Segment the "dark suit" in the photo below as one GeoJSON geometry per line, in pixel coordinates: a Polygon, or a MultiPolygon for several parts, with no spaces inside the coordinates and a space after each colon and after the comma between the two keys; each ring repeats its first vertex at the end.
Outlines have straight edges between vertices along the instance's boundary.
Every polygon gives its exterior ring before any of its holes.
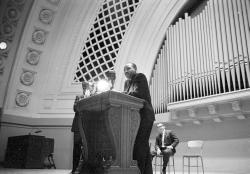
{"type": "MultiPolygon", "coordinates": [[[[160,132],[156,138],[155,145],[156,150],[159,149],[160,149],[163,156],[163,167],[166,167],[168,163],[169,159],[170,156],[174,155],[174,154],[176,151],[176,149],[175,149],[179,142],[179,140],[176,135],[175,135],[173,131],[169,130],[165,130],[164,143],[165,148],[162,147],[162,132],[161,134],[160,132]],[[166,148],[166,146],[170,146],[170,144],[173,148],[174,149],[170,149],[166,148]]],[[[156,154],[156,152],[153,152],[153,156],[157,155],[156,154]]]]}
{"type": "Polygon", "coordinates": [[[137,162],[138,166],[141,172],[141,174],[152,174],[152,168],[150,151],[149,144],[149,139],[154,121],[155,119],[154,111],[151,102],[151,97],[150,95],[148,83],[146,78],[144,74],[140,73],[137,73],[137,74],[133,76],[131,80],[127,80],[125,83],[124,88],[124,92],[129,95],[140,98],[145,100],[143,108],[140,111],[140,117],[141,119],[135,142],[133,152],[133,159],[138,161],[137,162]]]}
{"type": "Polygon", "coordinates": [[[72,171],[74,172],[76,169],[78,165],[78,163],[80,159],[81,151],[82,141],[80,133],[78,126],[78,122],[80,118],[79,119],[79,114],[76,109],[77,102],[80,100],[76,97],[73,108],[74,112],[75,112],[75,116],[74,116],[71,130],[74,134],[74,138],[73,142],[74,140],[73,153],[73,166],[72,171]]]}

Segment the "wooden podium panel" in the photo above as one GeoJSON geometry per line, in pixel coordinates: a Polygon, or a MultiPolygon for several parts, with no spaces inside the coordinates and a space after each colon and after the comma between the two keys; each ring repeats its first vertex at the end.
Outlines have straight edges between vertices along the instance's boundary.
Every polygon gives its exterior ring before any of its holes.
{"type": "Polygon", "coordinates": [[[83,142],[85,149],[87,152],[87,163],[95,165],[100,159],[104,162],[110,161],[111,166],[106,170],[106,173],[125,174],[138,174],[139,170],[137,169],[136,164],[134,160],[132,160],[132,155],[135,138],[139,127],[140,120],[140,116],[139,111],[143,106],[143,100],[127,95],[118,92],[112,91],[108,91],[82,100],[78,103],[77,107],[80,114],[84,132],[86,138],[86,142],[83,142]]]}

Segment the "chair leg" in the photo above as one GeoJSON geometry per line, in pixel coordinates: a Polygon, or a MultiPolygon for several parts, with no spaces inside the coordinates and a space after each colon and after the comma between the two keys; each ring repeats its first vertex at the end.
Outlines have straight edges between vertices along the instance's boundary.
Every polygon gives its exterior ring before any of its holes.
{"type": "Polygon", "coordinates": [[[202,165],[202,170],[203,174],[204,174],[204,170],[203,161],[202,157],[200,157],[202,165]]]}
{"type": "Polygon", "coordinates": [[[188,174],[190,174],[190,158],[188,158],[188,174]]]}
{"type": "Polygon", "coordinates": [[[199,173],[199,165],[198,160],[200,159],[196,158],[196,162],[197,174],[199,173]]]}
{"type": "Polygon", "coordinates": [[[163,162],[163,158],[160,158],[160,172],[162,170],[163,162]]]}
{"type": "Polygon", "coordinates": [[[175,174],[175,165],[174,156],[173,158],[173,168],[174,174],[175,174]]]}
{"type": "Polygon", "coordinates": [[[154,167],[154,173],[156,173],[156,160],[155,162],[156,158],[155,156],[153,160],[154,162],[153,161],[154,167]]]}
{"type": "Polygon", "coordinates": [[[172,165],[173,172],[175,174],[175,166],[174,157],[173,156],[169,157],[171,158],[171,159],[170,159],[167,167],[168,169],[168,174],[172,173],[171,172],[171,167],[172,165]],[[170,165],[171,161],[172,158],[172,164],[171,163],[170,165]]]}
{"type": "Polygon", "coordinates": [[[184,161],[185,159],[183,155],[183,157],[182,164],[183,162],[182,169],[182,173],[184,174],[184,161]]]}

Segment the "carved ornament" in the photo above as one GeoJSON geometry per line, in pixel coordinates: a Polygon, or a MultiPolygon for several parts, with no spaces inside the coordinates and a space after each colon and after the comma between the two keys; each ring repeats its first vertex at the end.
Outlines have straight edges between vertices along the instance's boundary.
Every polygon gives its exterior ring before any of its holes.
{"type": "Polygon", "coordinates": [[[20,77],[20,80],[23,85],[29,86],[33,84],[34,80],[34,74],[36,73],[31,71],[25,70],[24,69],[20,77]]]}
{"type": "Polygon", "coordinates": [[[30,92],[23,91],[19,91],[16,96],[15,99],[17,107],[18,106],[22,107],[26,107],[29,103],[29,98],[31,94],[30,92]]]}
{"type": "Polygon", "coordinates": [[[37,65],[39,61],[41,53],[42,52],[37,50],[31,49],[29,49],[26,55],[26,59],[27,63],[29,63],[31,65],[37,65]]]}
{"type": "Polygon", "coordinates": [[[53,11],[49,9],[42,9],[41,12],[40,10],[39,19],[42,23],[47,24],[51,24],[54,18],[54,11],[53,11]]]}
{"type": "Polygon", "coordinates": [[[44,30],[40,29],[36,29],[32,34],[32,40],[35,44],[42,45],[45,43],[47,34],[47,33],[49,33],[44,30]]]}

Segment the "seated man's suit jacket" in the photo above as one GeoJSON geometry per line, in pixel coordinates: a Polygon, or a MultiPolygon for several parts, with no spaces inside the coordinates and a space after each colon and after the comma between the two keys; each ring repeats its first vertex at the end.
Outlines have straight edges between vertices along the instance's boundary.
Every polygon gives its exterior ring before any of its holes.
{"type": "MultiPolygon", "coordinates": [[[[175,149],[179,142],[179,140],[176,135],[175,135],[173,131],[169,130],[165,130],[164,143],[165,148],[166,146],[170,146],[170,144],[173,148],[173,152],[175,153],[176,151],[175,149]]],[[[158,148],[161,149],[162,145],[162,133],[160,133],[156,138],[155,144],[155,148],[158,149],[158,148]]]]}

